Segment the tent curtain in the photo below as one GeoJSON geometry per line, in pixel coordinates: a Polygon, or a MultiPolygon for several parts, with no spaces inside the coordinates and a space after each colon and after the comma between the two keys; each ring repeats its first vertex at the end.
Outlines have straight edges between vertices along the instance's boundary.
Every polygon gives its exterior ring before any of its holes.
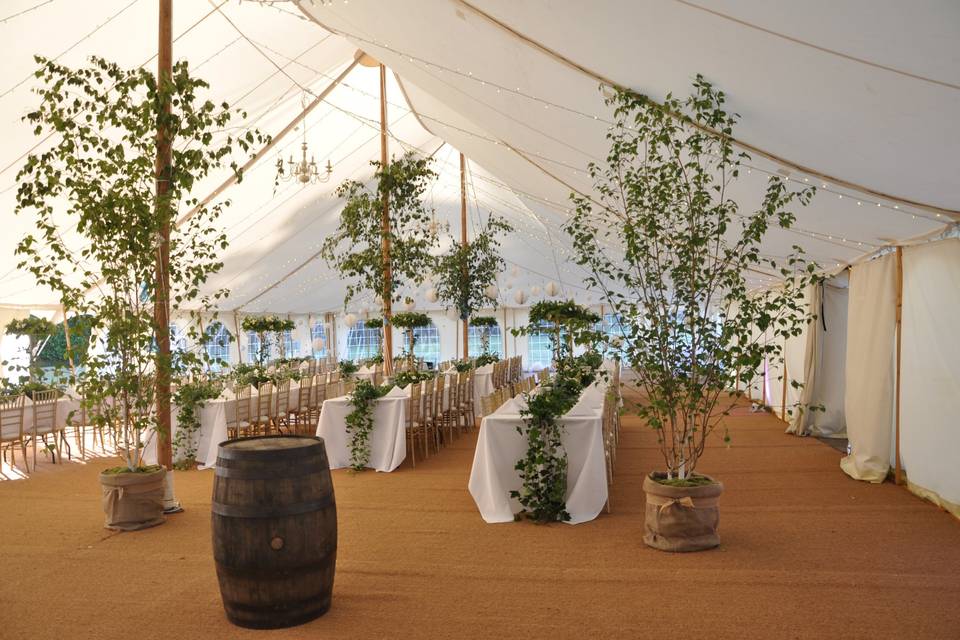
{"type": "Polygon", "coordinates": [[[879,258],[853,267],[850,274],[845,406],[848,436],[851,454],[841,459],[841,469],[853,478],[873,482],[883,482],[889,470],[893,419],[894,365],[897,266],[895,254],[887,254],[879,258]]]}
{"type": "Polygon", "coordinates": [[[960,239],[950,239],[941,242],[903,249],[903,292],[901,387],[901,458],[909,479],[908,485],[911,490],[960,516],[960,429],[957,424],[960,413],[960,341],[956,337],[957,319],[960,315],[960,239]]]}
{"type": "Polygon", "coordinates": [[[14,320],[28,317],[30,314],[29,310],[20,308],[0,307],[0,377],[5,376],[7,368],[12,368],[20,358],[17,352],[19,348],[17,336],[9,335],[6,334],[6,328],[7,324],[14,320]],[[7,361],[8,365],[2,363],[7,361]]]}
{"type": "Polygon", "coordinates": [[[845,437],[846,425],[844,408],[848,303],[848,277],[846,271],[826,280],[821,287],[821,303],[817,325],[817,352],[815,383],[812,387],[814,392],[812,404],[823,409],[808,413],[808,425],[811,433],[821,437],[845,437]]]}
{"type": "Polygon", "coordinates": [[[808,324],[804,333],[802,367],[795,368],[794,363],[798,364],[801,340],[799,338],[788,342],[788,348],[791,354],[788,369],[792,379],[804,382],[797,400],[797,405],[790,424],[785,431],[800,436],[808,435],[809,412],[807,408],[811,403],[814,396],[814,388],[816,381],[816,369],[818,346],[822,325],[819,319],[822,293],[820,285],[807,286],[806,296],[808,309],[813,309],[818,318],[808,324]],[[802,372],[802,377],[796,374],[791,372],[802,372]]]}

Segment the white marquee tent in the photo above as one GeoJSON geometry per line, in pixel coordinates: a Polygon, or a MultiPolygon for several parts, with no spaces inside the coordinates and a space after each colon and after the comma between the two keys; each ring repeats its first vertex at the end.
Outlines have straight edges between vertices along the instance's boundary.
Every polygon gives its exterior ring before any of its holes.
{"type": "MultiPolygon", "coordinates": [[[[830,424],[806,416],[790,427],[795,431],[850,436],[853,453],[843,464],[850,476],[881,480],[894,459],[895,347],[898,264],[902,264],[901,456],[911,488],[960,514],[960,349],[955,320],[960,314],[960,246],[954,226],[960,215],[956,156],[960,139],[960,5],[950,2],[811,1],[802,4],[736,0],[607,0],[601,3],[491,0],[343,0],[260,3],[219,0],[178,0],[174,12],[174,54],[211,82],[211,96],[248,110],[247,124],[276,134],[350,66],[359,47],[389,67],[388,107],[391,152],[415,149],[434,157],[439,175],[429,194],[438,216],[459,231],[459,151],[467,156],[470,225],[494,211],[516,227],[502,248],[510,266],[499,282],[504,325],[516,326],[551,281],[566,296],[597,307],[603,302],[586,288],[561,227],[568,214],[570,191],[590,192],[586,164],[604,159],[610,115],[601,86],[624,85],[661,100],[668,92],[684,95],[697,72],[727,92],[730,108],[743,116],[735,137],[753,159],[732,196],[747,210],[759,201],[770,174],[818,187],[813,204],[799,211],[795,229],[770,233],[763,248],[767,256],[782,256],[796,243],[828,271],[839,274],[828,291],[810,292],[810,303],[832,307],[830,323],[787,345],[788,378],[811,381],[808,401],[832,397],[830,424]]],[[[222,220],[230,240],[223,271],[208,286],[231,289],[220,308],[224,318],[262,312],[287,313],[301,320],[302,345],[309,344],[309,324],[319,317],[346,343],[342,323],[344,283],[317,256],[319,245],[336,224],[341,203],[331,193],[346,178],[367,179],[379,151],[379,80],[377,70],[357,65],[275,149],[223,194],[234,202],[222,220]],[[284,182],[274,193],[274,161],[297,151],[304,131],[313,154],[335,166],[330,183],[306,187],[284,182]]],[[[17,172],[26,155],[46,145],[20,119],[30,108],[34,53],[76,66],[93,53],[127,66],[156,64],[156,4],[148,0],[100,0],[92,2],[9,0],[0,7],[4,62],[0,75],[0,114],[4,143],[0,149],[0,321],[30,312],[56,314],[59,301],[17,266],[16,243],[32,227],[30,218],[13,216],[17,172]]],[[[456,353],[456,324],[426,298],[427,286],[406,293],[436,317],[444,358],[456,353]]],[[[778,411],[798,400],[773,368],[752,395],[778,411]]],[[[747,273],[754,287],[777,286],[774,277],[747,273]]],[[[226,175],[201,183],[197,195],[213,193],[226,175]]],[[[509,354],[526,351],[526,341],[510,339],[509,354]]],[[[360,300],[349,311],[362,312],[373,303],[360,300]]]]}

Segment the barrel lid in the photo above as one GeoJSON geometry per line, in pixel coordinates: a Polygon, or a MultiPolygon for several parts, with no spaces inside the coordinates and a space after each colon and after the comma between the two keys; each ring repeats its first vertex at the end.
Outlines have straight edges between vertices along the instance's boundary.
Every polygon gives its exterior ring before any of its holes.
{"type": "Polygon", "coordinates": [[[242,438],[223,442],[219,445],[220,449],[229,449],[233,451],[271,451],[297,449],[316,446],[323,441],[319,438],[304,436],[255,436],[257,437],[242,438]]]}

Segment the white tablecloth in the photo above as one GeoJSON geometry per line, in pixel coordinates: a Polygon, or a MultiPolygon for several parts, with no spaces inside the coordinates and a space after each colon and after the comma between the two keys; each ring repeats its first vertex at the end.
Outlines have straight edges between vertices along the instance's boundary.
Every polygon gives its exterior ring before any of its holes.
{"type": "MultiPolygon", "coordinates": [[[[484,520],[489,523],[511,522],[522,507],[517,500],[510,497],[510,490],[520,490],[521,481],[514,466],[526,453],[527,441],[516,429],[523,423],[519,412],[523,402],[522,398],[514,398],[482,421],[469,482],[469,490],[484,520]]],[[[602,433],[602,418],[603,388],[593,386],[584,391],[576,406],[560,420],[565,427],[562,442],[568,457],[566,508],[571,517],[570,524],[586,522],[596,518],[603,509],[608,495],[605,458],[602,433]]]]}
{"type": "MultiPolygon", "coordinates": [[[[397,468],[405,459],[406,451],[406,400],[410,392],[394,388],[384,397],[376,400],[373,414],[374,426],[370,435],[370,456],[368,466],[378,471],[389,472],[397,468]]],[[[316,434],[324,439],[330,468],[334,469],[351,467],[350,447],[350,440],[346,430],[346,418],[353,410],[353,406],[345,396],[326,400],[323,404],[316,434]]]]}

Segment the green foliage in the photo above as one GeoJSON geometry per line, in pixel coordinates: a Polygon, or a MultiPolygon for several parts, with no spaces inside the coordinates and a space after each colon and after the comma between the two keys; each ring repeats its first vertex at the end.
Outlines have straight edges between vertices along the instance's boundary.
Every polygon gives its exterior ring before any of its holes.
{"type": "Polygon", "coordinates": [[[412,383],[418,383],[435,378],[435,373],[431,371],[426,371],[406,370],[396,374],[391,380],[394,385],[402,388],[412,383]]]}
{"type": "Polygon", "coordinates": [[[354,391],[347,397],[354,409],[346,416],[346,431],[350,439],[351,469],[356,472],[365,469],[368,463],[371,450],[369,439],[374,426],[373,412],[376,400],[384,396],[392,387],[391,385],[378,386],[367,380],[357,380],[354,391]]]}
{"type": "Polygon", "coordinates": [[[392,316],[391,320],[391,324],[396,327],[406,329],[420,328],[429,326],[431,322],[429,318],[425,313],[417,312],[401,312],[392,316]]]}
{"type": "Polygon", "coordinates": [[[595,196],[572,196],[576,211],[566,225],[578,264],[589,272],[589,288],[599,290],[610,310],[620,316],[624,336],[619,347],[636,373],[643,398],[637,413],[657,432],[668,478],[685,478],[693,472],[709,436],[724,412],[715,410],[721,395],[733,387],[738,374],[744,384],[760,375],[764,360],[782,360],[783,339],[798,335],[814,316],[802,306],[805,287],[821,280],[816,264],[808,263],[798,245],[784,258],[763,257],[760,243],[771,228],[791,229],[796,219],[791,206],[808,204],[815,190],[801,186],[791,190],[781,176],[771,176],[757,209],[746,213],[729,195],[747,156],[733,148],[733,129],[739,117],[724,110],[725,95],[698,75],[688,99],[668,96],[663,105],[630,91],[619,91],[607,101],[615,110],[615,122],[606,135],[610,146],[605,165],[590,164],[595,196]],[[751,271],[768,272],[784,279],[781,287],[749,292],[743,275],[751,271]]]}
{"type": "Polygon", "coordinates": [[[349,378],[356,374],[359,369],[359,365],[351,360],[342,360],[339,362],[338,369],[342,378],[349,378]]]}
{"type": "MultiPolygon", "coordinates": [[[[90,341],[92,320],[85,316],[74,316],[69,318],[68,322],[70,333],[70,353],[75,364],[82,363],[85,359],[88,346],[90,341]]],[[[41,366],[68,367],[66,334],[62,325],[58,325],[40,352],[39,361],[41,366]]]]}
{"type": "Polygon", "coordinates": [[[478,368],[494,363],[501,361],[497,354],[486,352],[482,353],[473,360],[473,365],[478,368]]]}
{"type": "Polygon", "coordinates": [[[249,316],[244,318],[240,327],[245,331],[256,333],[258,338],[257,363],[261,367],[266,366],[269,359],[269,351],[272,342],[267,334],[273,334],[272,344],[276,346],[279,359],[285,360],[285,356],[283,334],[287,331],[295,329],[295,321],[276,316],[249,316]]]}
{"type": "Polygon", "coordinates": [[[454,240],[449,251],[438,259],[435,273],[437,284],[436,288],[439,299],[445,303],[446,307],[457,309],[461,319],[467,319],[476,311],[491,304],[496,305],[497,301],[488,299],[485,293],[487,287],[495,283],[497,276],[505,267],[505,262],[499,253],[499,235],[508,233],[514,229],[502,218],[491,214],[487,219],[486,224],[472,242],[464,244],[454,240]]]}
{"type": "Polygon", "coordinates": [[[381,329],[383,326],[383,322],[382,318],[371,318],[364,321],[364,328],[369,329],[381,329]]]}
{"type": "Polygon", "coordinates": [[[218,398],[223,390],[223,383],[218,380],[207,380],[199,379],[194,381],[183,381],[179,386],[174,394],[173,399],[177,407],[177,430],[172,443],[174,463],[178,469],[192,469],[197,463],[196,457],[200,424],[199,410],[203,407],[206,401],[218,398]]]}
{"type": "Polygon", "coordinates": [[[171,76],[160,83],[146,68],[126,70],[101,58],[91,58],[89,66],[74,70],[37,56],[40,104],[24,118],[34,127],[34,133],[53,142],[28,157],[17,175],[17,213],[33,212],[33,231],[18,243],[19,267],[31,271],[38,285],[57,291],[65,308],[91,319],[91,328],[104,342],[104,353],[87,357],[78,385],[95,423],[121,425],[120,450],[128,469],[140,466],[143,431],[157,427],[155,381],[159,374],[166,378],[173,372],[199,372],[209,361],[206,351],[180,353],[175,361],[160,356],[154,345],[167,338],[169,326],[154,323],[153,309],[162,300],[156,285],[157,256],[168,252],[169,302],[172,311],[189,308],[188,338],[200,345],[208,338],[199,334],[200,315],[226,294],[223,289],[203,298],[199,290],[210,275],[222,267],[220,257],[228,242],[217,219],[226,202],[206,207],[192,192],[195,185],[226,168],[240,175],[235,150],[247,151],[269,139],[253,130],[233,134],[232,118],[240,113],[199,97],[210,87],[190,75],[186,61],[175,64],[171,76]],[[155,171],[159,145],[171,146],[172,164],[158,177],[155,171]],[[166,194],[159,198],[154,191],[159,180],[167,186],[166,194]],[[78,234],[82,240],[68,245],[62,238],[78,234]],[[163,230],[170,229],[169,244],[163,240],[163,230]],[[193,210],[190,218],[180,217],[184,210],[193,210]]]}
{"type": "Polygon", "coordinates": [[[452,365],[457,372],[462,373],[468,372],[475,368],[474,359],[468,359],[462,359],[453,361],[452,365]]]}
{"type": "Polygon", "coordinates": [[[470,318],[469,322],[470,326],[479,327],[494,327],[498,325],[498,322],[496,318],[492,316],[476,316],[470,318]]]}
{"type": "MultiPolygon", "coordinates": [[[[12,320],[6,325],[5,330],[8,335],[14,335],[20,337],[27,337],[29,341],[26,351],[28,364],[25,370],[27,374],[26,378],[33,383],[41,372],[37,364],[40,351],[44,346],[44,342],[56,331],[55,325],[47,319],[31,315],[26,318],[12,320]]],[[[15,367],[19,370],[23,370],[23,367],[15,367]]]]}
{"type": "Polygon", "coordinates": [[[337,231],[326,239],[321,248],[321,255],[330,267],[336,269],[344,279],[353,280],[346,287],[345,307],[358,292],[367,291],[388,300],[399,301],[398,291],[403,287],[414,288],[422,283],[426,275],[432,272],[435,260],[431,251],[439,244],[432,211],[423,201],[428,184],[437,176],[429,167],[430,160],[408,153],[398,159],[393,159],[386,168],[373,161],[375,190],[369,189],[363,182],[348,180],[341,184],[336,191],[337,196],[346,200],[337,231]],[[390,261],[385,265],[382,247],[382,215],[385,199],[389,201],[390,227],[388,235],[390,243],[390,261]],[[389,291],[384,276],[387,268],[391,274],[389,291]]]}
{"type": "Polygon", "coordinates": [[[568,458],[562,443],[563,427],[559,419],[574,407],[584,389],[594,382],[597,368],[602,361],[590,356],[570,357],[558,369],[554,377],[539,386],[536,393],[525,394],[528,406],[520,412],[524,423],[518,430],[527,440],[527,449],[524,456],[515,465],[522,482],[521,489],[512,491],[510,496],[518,499],[527,517],[538,522],[568,521],[570,517],[565,504],[568,458]]]}
{"type": "Polygon", "coordinates": [[[527,326],[512,330],[513,335],[532,335],[548,331],[553,334],[552,345],[555,366],[572,353],[574,344],[583,345],[592,351],[604,337],[602,333],[596,330],[596,326],[600,319],[598,315],[571,300],[565,301],[541,301],[532,306],[529,313],[529,321],[527,326]]]}

